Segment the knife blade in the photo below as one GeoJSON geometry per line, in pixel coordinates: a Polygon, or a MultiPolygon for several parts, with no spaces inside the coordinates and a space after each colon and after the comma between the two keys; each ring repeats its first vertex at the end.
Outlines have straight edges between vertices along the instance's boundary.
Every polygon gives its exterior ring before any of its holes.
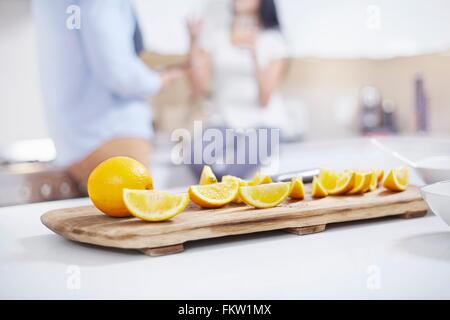
{"type": "Polygon", "coordinates": [[[314,169],[300,170],[283,173],[279,173],[271,176],[272,181],[277,182],[285,182],[290,181],[295,177],[301,176],[303,178],[303,182],[307,183],[312,182],[314,176],[318,176],[320,172],[320,170],[316,168],[314,169]]]}

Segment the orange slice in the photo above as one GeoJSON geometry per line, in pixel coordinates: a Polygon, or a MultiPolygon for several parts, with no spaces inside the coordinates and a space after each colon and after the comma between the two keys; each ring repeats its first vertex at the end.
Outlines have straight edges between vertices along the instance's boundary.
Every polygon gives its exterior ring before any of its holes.
{"type": "Polygon", "coordinates": [[[372,184],[374,180],[376,184],[377,175],[372,171],[368,171],[366,172],[356,172],[355,185],[351,191],[350,190],[348,194],[360,194],[365,193],[371,191],[371,184],[372,184]],[[363,180],[359,180],[358,174],[360,176],[363,180]]]}
{"type": "Polygon", "coordinates": [[[290,188],[289,197],[295,199],[304,199],[305,194],[303,180],[301,176],[300,176],[292,179],[290,188]]]}
{"type": "Polygon", "coordinates": [[[324,187],[319,179],[320,178],[314,177],[313,180],[312,185],[311,194],[313,198],[322,198],[327,196],[328,194],[327,189],[324,187]]]}
{"type": "Polygon", "coordinates": [[[154,222],[167,220],[177,215],[183,211],[189,203],[189,195],[186,193],[172,195],[166,192],[147,190],[141,190],[123,189],[123,200],[126,207],[131,214],[136,217],[145,221],[149,221],[154,222]]]}
{"type": "Polygon", "coordinates": [[[389,171],[388,175],[384,181],[383,186],[389,190],[394,191],[405,191],[409,183],[409,178],[408,169],[405,167],[398,167],[400,168],[395,168],[389,171]]]}
{"type": "MultiPolygon", "coordinates": [[[[246,186],[250,183],[249,182],[242,179],[241,178],[229,175],[227,175],[222,177],[222,182],[236,183],[240,186],[246,186]]],[[[241,203],[243,202],[239,194],[240,193],[238,193],[235,198],[232,202],[235,203],[241,203]]]]}
{"type": "Polygon", "coordinates": [[[371,192],[377,189],[378,185],[378,181],[379,173],[376,172],[378,171],[375,171],[371,173],[370,180],[371,180],[370,182],[369,189],[365,192],[371,192]]]}
{"type": "Polygon", "coordinates": [[[290,191],[290,183],[282,183],[274,183],[264,184],[253,186],[243,186],[239,188],[239,193],[243,201],[247,204],[256,208],[271,208],[276,206],[283,202],[288,196],[290,191]]]}
{"type": "Polygon", "coordinates": [[[335,171],[328,169],[324,168],[320,168],[320,173],[318,178],[322,185],[324,187],[328,190],[334,189],[336,187],[336,183],[339,177],[339,174],[335,171]]]}
{"type": "Polygon", "coordinates": [[[384,175],[384,170],[382,169],[377,170],[375,171],[377,178],[377,182],[380,183],[382,182],[384,175]]]}
{"type": "Polygon", "coordinates": [[[189,195],[192,201],[196,204],[203,208],[216,208],[221,207],[229,203],[235,199],[238,192],[239,187],[239,183],[229,182],[222,182],[220,183],[211,184],[205,185],[194,185],[189,187],[189,195]]]}
{"type": "Polygon", "coordinates": [[[257,172],[249,183],[250,186],[254,186],[264,184],[272,183],[272,180],[270,176],[262,174],[263,173],[257,172]]]}
{"type": "Polygon", "coordinates": [[[347,193],[355,187],[356,173],[353,171],[344,171],[336,181],[336,186],[332,189],[327,192],[331,195],[342,195],[347,193]]]}
{"type": "Polygon", "coordinates": [[[211,184],[219,182],[218,181],[216,177],[211,168],[207,165],[206,164],[203,168],[200,178],[199,184],[202,185],[206,185],[211,184]]]}
{"type": "Polygon", "coordinates": [[[370,185],[370,178],[369,173],[359,172],[355,172],[355,182],[353,188],[347,193],[350,194],[359,194],[364,192],[364,190],[368,190],[370,185]]]}

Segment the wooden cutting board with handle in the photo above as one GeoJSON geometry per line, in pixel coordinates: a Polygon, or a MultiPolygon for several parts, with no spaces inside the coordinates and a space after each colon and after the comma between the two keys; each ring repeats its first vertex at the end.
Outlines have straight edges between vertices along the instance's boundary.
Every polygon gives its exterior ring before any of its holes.
{"type": "Polygon", "coordinates": [[[192,204],[181,214],[167,221],[154,223],[142,221],[136,218],[116,218],[108,217],[92,206],[88,206],[54,210],[46,213],[41,218],[42,223],[51,230],[71,240],[103,246],[128,249],[136,249],[152,256],[163,255],[183,251],[183,244],[188,241],[282,229],[299,235],[303,235],[323,231],[327,224],[392,216],[399,216],[403,218],[412,218],[424,216],[428,210],[417,187],[411,186],[406,191],[397,193],[381,189],[361,195],[327,197],[322,199],[313,199],[308,196],[302,201],[287,200],[278,207],[267,209],[255,209],[245,205],[232,204],[219,209],[202,209],[192,204]]]}

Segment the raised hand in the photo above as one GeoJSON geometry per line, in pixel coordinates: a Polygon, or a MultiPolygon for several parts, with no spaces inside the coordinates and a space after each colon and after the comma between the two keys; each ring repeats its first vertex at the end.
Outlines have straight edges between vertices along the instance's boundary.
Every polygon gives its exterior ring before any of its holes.
{"type": "Polygon", "coordinates": [[[201,18],[195,17],[191,17],[186,20],[186,25],[189,36],[191,43],[192,43],[196,42],[202,30],[203,24],[203,22],[201,18]]]}

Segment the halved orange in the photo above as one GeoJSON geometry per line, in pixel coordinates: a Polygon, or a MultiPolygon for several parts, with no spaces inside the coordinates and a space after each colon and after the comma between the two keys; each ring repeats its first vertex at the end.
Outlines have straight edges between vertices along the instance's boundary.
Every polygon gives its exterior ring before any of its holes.
{"type": "Polygon", "coordinates": [[[141,190],[123,189],[123,200],[126,207],[133,216],[146,221],[163,221],[171,218],[177,215],[183,211],[189,203],[189,195],[186,193],[172,195],[166,192],[147,190],[141,190]]]}
{"type": "Polygon", "coordinates": [[[398,167],[400,168],[395,168],[390,170],[385,180],[384,181],[383,186],[389,190],[394,191],[405,191],[409,183],[409,178],[408,169],[405,167],[398,167]]]}
{"type": "Polygon", "coordinates": [[[243,201],[247,204],[256,208],[271,208],[276,206],[283,202],[287,198],[289,194],[290,188],[290,183],[279,182],[281,183],[274,183],[264,184],[253,186],[243,186],[239,188],[239,193],[243,201]]]}
{"type": "Polygon", "coordinates": [[[205,185],[194,185],[189,187],[189,195],[192,201],[196,204],[203,208],[216,208],[221,207],[233,201],[238,193],[239,184],[231,181],[229,182],[222,182],[213,184],[205,185]]]}

